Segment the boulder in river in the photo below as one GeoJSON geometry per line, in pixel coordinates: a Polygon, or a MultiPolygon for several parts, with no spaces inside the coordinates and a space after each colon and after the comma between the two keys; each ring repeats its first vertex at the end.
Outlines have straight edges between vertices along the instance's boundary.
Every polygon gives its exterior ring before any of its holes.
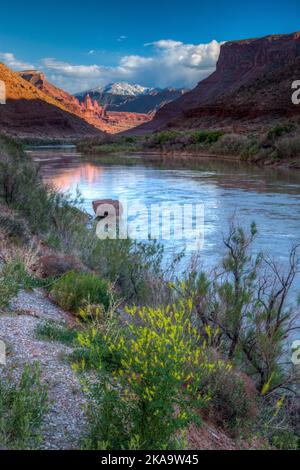
{"type": "Polygon", "coordinates": [[[105,218],[109,216],[115,216],[118,218],[122,216],[123,210],[122,204],[117,200],[109,199],[100,199],[102,200],[97,200],[92,203],[94,211],[97,217],[101,219],[105,218]]]}

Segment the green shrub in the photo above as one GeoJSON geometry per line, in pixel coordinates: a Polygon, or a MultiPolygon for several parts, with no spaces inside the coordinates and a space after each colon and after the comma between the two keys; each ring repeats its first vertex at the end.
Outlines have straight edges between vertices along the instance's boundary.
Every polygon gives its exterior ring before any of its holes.
{"type": "Polygon", "coordinates": [[[17,257],[6,261],[0,273],[0,308],[6,307],[13,298],[17,295],[20,288],[30,289],[38,285],[38,281],[29,274],[20,256],[15,256],[17,257]]]}
{"type": "Polygon", "coordinates": [[[299,136],[296,136],[292,137],[286,137],[281,139],[277,141],[276,146],[278,152],[280,157],[285,158],[295,158],[300,156],[300,138],[299,136]]]}
{"type": "Polygon", "coordinates": [[[271,440],[271,444],[280,450],[295,450],[299,449],[299,439],[292,431],[283,429],[282,430],[278,430],[272,435],[271,440]]]}
{"type": "Polygon", "coordinates": [[[180,135],[180,133],[175,131],[164,131],[162,132],[156,133],[152,136],[151,143],[155,144],[153,145],[161,146],[165,144],[169,143],[174,140],[180,135]]]}
{"type": "Polygon", "coordinates": [[[224,134],[224,132],[220,131],[198,130],[200,131],[195,131],[191,133],[191,142],[194,144],[202,144],[200,143],[208,144],[212,144],[218,141],[224,134]]]}
{"type": "Polygon", "coordinates": [[[274,140],[279,137],[280,137],[285,134],[292,132],[297,127],[292,123],[282,123],[284,124],[279,124],[273,127],[268,131],[267,135],[270,140],[274,140]]]}
{"type": "Polygon", "coordinates": [[[99,273],[105,278],[116,284],[116,288],[120,296],[128,302],[133,302],[141,304],[151,303],[153,305],[160,301],[164,291],[163,287],[165,274],[162,267],[163,247],[154,240],[145,243],[131,240],[132,239],[101,240],[96,237],[93,230],[84,229],[80,234],[77,226],[76,245],[77,251],[80,253],[83,263],[99,273]]]}
{"type": "Polygon", "coordinates": [[[0,153],[4,153],[4,154],[8,153],[14,157],[18,156],[19,154],[24,152],[24,148],[22,144],[18,139],[7,136],[3,134],[0,134],[0,153]]]}
{"type": "Polygon", "coordinates": [[[241,155],[249,145],[249,140],[246,136],[238,134],[224,134],[213,147],[214,151],[222,155],[241,155]]]}
{"type": "Polygon", "coordinates": [[[210,392],[211,399],[209,405],[209,413],[210,417],[217,425],[221,426],[234,434],[245,430],[254,424],[257,413],[256,399],[257,397],[255,386],[247,376],[242,376],[238,374],[233,370],[219,370],[217,374],[210,374],[207,378],[203,380],[205,386],[210,392]]]}
{"type": "Polygon", "coordinates": [[[0,213],[0,229],[4,236],[14,242],[19,243],[27,243],[30,239],[30,232],[27,224],[23,218],[18,215],[6,213],[0,213]]]}
{"type": "Polygon", "coordinates": [[[54,283],[51,294],[55,302],[63,309],[79,314],[81,308],[82,308],[88,303],[98,305],[103,305],[106,310],[109,306],[109,292],[108,294],[109,284],[104,280],[95,274],[87,273],[83,273],[69,272],[61,277],[61,278],[54,283]]]}
{"type": "Polygon", "coordinates": [[[41,437],[40,433],[43,420],[48,408],[47,391],[45,386],[41,385],[41,374],[38,365],[32,368],[27,364],[17,385],[10,379],[5,380],[1,375],[0,380],[0,444],[7,448],[24,449],[36,448],[41,443],[41,437]]]}

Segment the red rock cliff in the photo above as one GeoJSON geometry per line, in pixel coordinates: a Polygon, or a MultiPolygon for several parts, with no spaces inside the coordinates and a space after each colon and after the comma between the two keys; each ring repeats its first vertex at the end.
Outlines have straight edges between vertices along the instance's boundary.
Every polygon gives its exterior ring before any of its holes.
{"type": "Polygon", "coordinates": [[[291,85],[294,80],[300,80],[300,32],[287,35],[274,35],[261,38],[228,42],[222,45],[220,55],[215,72],[198,84],[196,88],[179,99],[163,107],[156,115],[152,122],[140,127],[139,131],[157,130],[167,125],[188,126],[211,124],[210,118],[252,119],[264,115],[279,115],[283,116],[300,113],[300,108],[292,104],[291,97],[291,85]],[[194,121],[200,117],[202,121],[194,121]]]}

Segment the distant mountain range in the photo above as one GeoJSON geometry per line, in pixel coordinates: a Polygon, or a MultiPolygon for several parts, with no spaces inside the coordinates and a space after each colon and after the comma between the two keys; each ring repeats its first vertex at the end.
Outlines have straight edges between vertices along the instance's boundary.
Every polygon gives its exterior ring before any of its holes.
{"type": "Polygon", "coordinates": [[[163,106],[179,98],[188,91],[187,89],[165,88],[166,89],[144,87],[140,85],[122,82],[120,83],[112,83],[104,87],[98,87],[76,94],[75,96],[80,102],[84,102],[88,94],[93,101],[97,101],[100,106],[104,106],[109,111],[143,113],[154,113],[163,106]]]}

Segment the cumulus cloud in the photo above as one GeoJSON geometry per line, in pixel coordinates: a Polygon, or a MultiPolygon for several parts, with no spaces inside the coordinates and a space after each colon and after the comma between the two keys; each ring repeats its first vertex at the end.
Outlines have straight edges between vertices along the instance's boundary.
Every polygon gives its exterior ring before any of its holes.
{"type": "Polygon", "coordinates": [[[33,69],[34,67],[32,64],[18,60],[16,58],[13,53],[1,53],[0,51],[0,61],[1,61],[9,67],[15,70],[33,69]]]}
{"type": "Polygon", "coordinates": [[[148,55],[129,55],[121,57],[118,64],[112,67],[97,65],[73,65],[51,59],[44,59],[43,64],[52,72],[58,73],[59,77],[54,76],[54,80],[59,81],[60,86],[64,86],[71,91],[103,85],[116,81],[127,81],[139,83],[143,85],[164,87],[168,86],[191,87],[214,71],[219,54],[221,44],[214,40],[207,44],[192,45],[168,39],[146,44],[148,55]]]}
{"type": "Polygon", "coordinates": [[[92,77],[99,74],[101,69],[98,65],[72,65],[68,63],[64,62],[58,61],[52,58],[46,58],[42,60],[43,67],[44,66],[52,71],[55,71],[67,76],[75,76],[87,78],[88,77],[92,77]]]}
{"type": "Polygon", "coordinates": [[[74,65],[51,58],[46,58],[41,61],[41,65],[56,84],[72,92],[105,85],[110,82],[127,81],[147,86],[164,87],[168,86],[185,87],[193,87],[201,80],[206,77],[214,71],[219,54],[221,44],[214,40],[206,44],[187,44],[170,39],[162,39],[145,45],[145,55],[126,55],[121,57],[115,66],[104,66],[100,64],[86,65],[74,65]]]}
{"type": "MultiPolygon", "coordinates": [[[[37,68],[42,68],[50,80],[69,91],[73,92],[104,85],[111,82],[122,81],[127,81],[147,86],[164,87],[168,86],[183,87],[193,87],[201,80],[213,72],[219,55],[221,44],[214,40],[206,44],[188,44],[170,39],[162,39],[144,45],[145,49],[145,55],[123,55],[113,67],[99,64],[83,65],[72,64],[52,58],[45,58],[40,61],[37,68]]],[[[13,53],[0,53],[0,60],[13,69],[18,70],[35,68],[32,64],[17,59],[13,53]]],[[[89,57],[95,55],[96,50],[92,49],[88,52],[89,57]]],[[[119,39],[126,40],[126,36],[120,36],[119,39]]]]}

